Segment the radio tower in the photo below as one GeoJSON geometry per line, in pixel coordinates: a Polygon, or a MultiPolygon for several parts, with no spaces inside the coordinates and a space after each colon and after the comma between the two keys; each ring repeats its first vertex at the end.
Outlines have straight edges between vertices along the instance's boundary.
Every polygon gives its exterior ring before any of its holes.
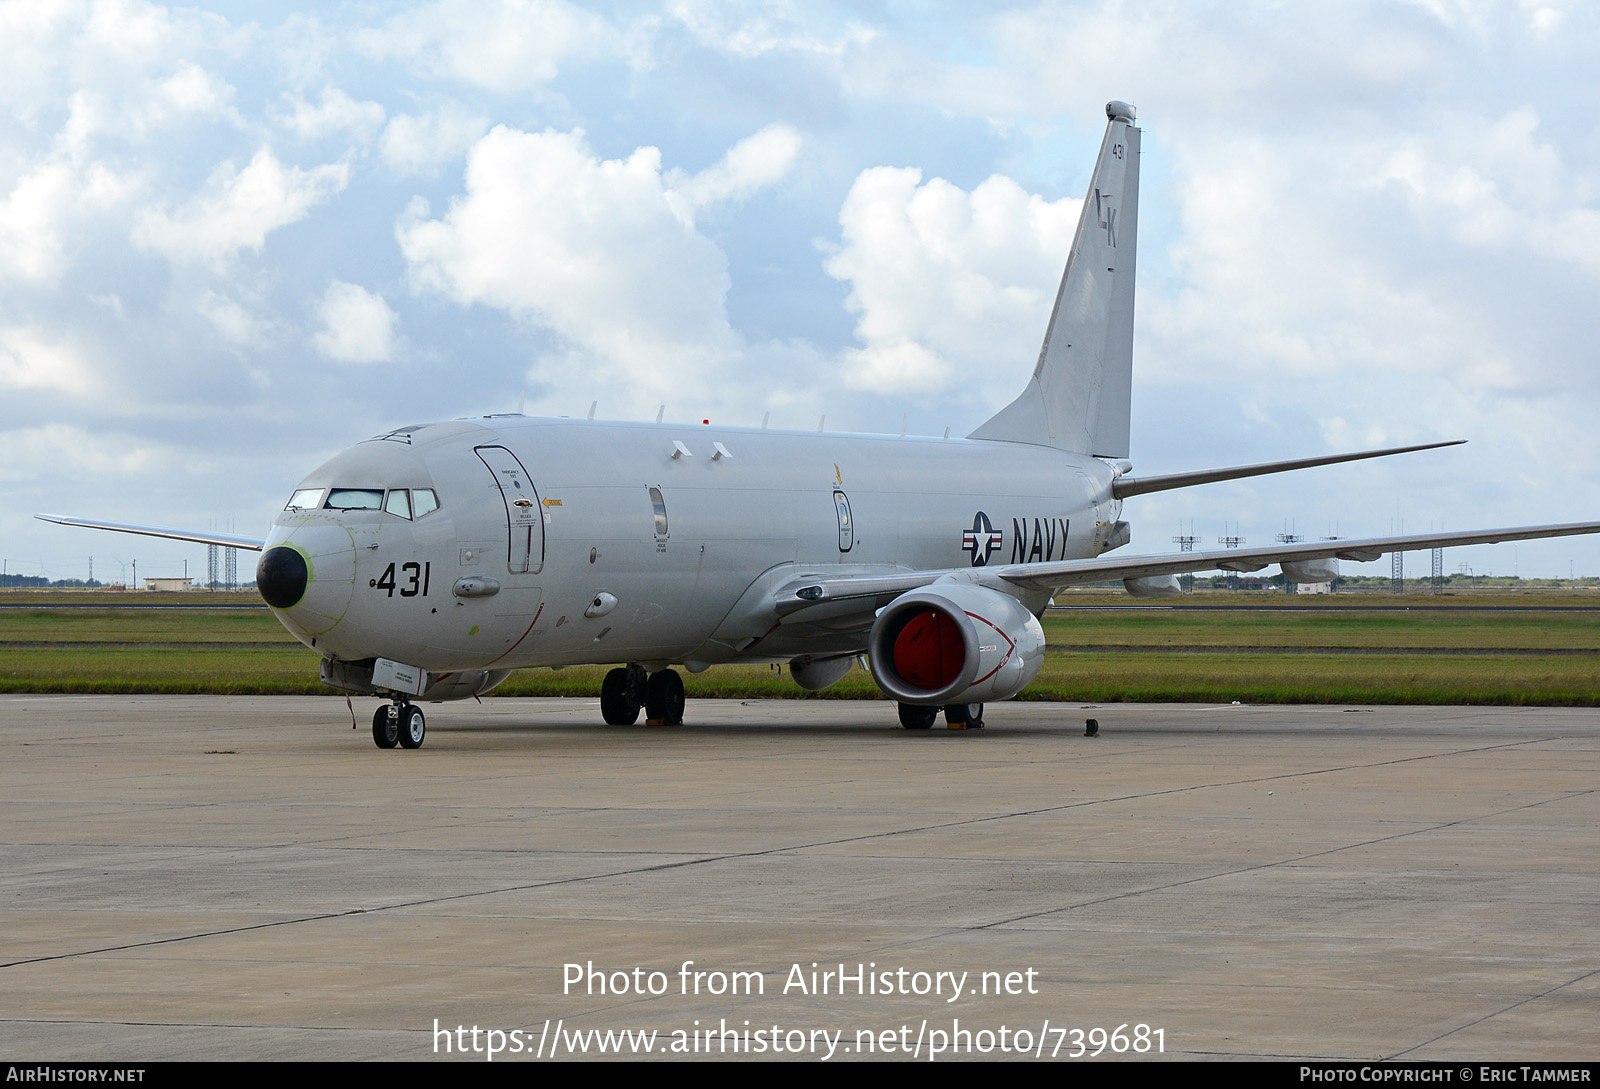
{"type": "MultiPolygon", "coordinates": [[[[1337,532],[1337,524],[1329,522],[1329,533],[1320,539],[1327,541],[1332,541],[1342,539],[1337,532]]],[[[1329,589],[1330,593],[1336,592],[1338,587],[1339,579],[1335,579],[1330,582],[1329,589]]]]}
{"type": "MultiPolygon", "coordinates": [[[[1246,537],[1238,535],[1236,526],[1234,535],[1226,535],[1218,537],[1218,542],[1224,547],[1230,549],[1241,547],[1246,543],[1246,537]]],[[[1239,586],[1238,571],[1229,571],[1226,580],[1226,585],[1229,590],[1237,590],[1239,586]]]]}
{"type": "MultiPolygon", "coordinates": [[[[1182,534],[1182,527],[1180,522],[1180,534],[1172,538],[1172,543],[1177,544],[1182,552],[1192,552],[1196,544],[1200,541],[1200,537],[1193,533],[1192,526],[1189,534],[1182,534]]],[[[1192,593],[1194,575],[1190,573],[1181,576],[1180,583],[1185,593],[1192,593]]]]}
{"type": "MultiPolygon", "coordinates": [[[[1280,543],[1289,544],[1295,543],[1305,540],[1304,535],[1299,535],[1292,532],[1281,532],[1275,535],[1275,540],[1280,543]]],[[[1293,595],[1297,593],[1297,584],[1289,578],[1285,571],[1284,589],[1286,594],[1293,595]]]]}

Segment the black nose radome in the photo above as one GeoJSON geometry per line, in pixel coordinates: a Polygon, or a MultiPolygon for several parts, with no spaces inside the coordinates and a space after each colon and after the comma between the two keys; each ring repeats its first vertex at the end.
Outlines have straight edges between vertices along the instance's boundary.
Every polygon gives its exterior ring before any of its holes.
{"type": "Polygon", "coordinates": [[[265,551],[258,562],[256,570],[257,590],[270,606],[281,609],[292,607],[302,599],[308,583],[308,571],[304,556],[293,548],[278,546],[265,551]]]}

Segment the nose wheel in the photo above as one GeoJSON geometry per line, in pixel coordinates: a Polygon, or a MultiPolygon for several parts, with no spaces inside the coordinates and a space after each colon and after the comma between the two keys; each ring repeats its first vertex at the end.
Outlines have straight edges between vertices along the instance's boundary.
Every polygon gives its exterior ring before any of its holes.
{"type": "Polygon", "coordinates": [[[397,700],[391,705],[379,707],[374,714],[372,728],[374,743],[381,749],[392,749],[397,746],[408,749],[419,749],[424,742],[426,729],[425,717],[421,709],[403,700],[397,700]]]}

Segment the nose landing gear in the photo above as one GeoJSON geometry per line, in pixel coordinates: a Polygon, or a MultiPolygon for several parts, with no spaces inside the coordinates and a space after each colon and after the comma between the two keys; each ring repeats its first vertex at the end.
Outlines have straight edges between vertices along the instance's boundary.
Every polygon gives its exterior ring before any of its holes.
{"type": "Polygon", "coordinates": [[[408,749],[421,748],[425,738],[426,725],[423,711],[403,699],[396,699],[391,705],[379,707],[374,714],[372,728],[374,742],[380,749],[391,749],[397,746],[408,749]]]}

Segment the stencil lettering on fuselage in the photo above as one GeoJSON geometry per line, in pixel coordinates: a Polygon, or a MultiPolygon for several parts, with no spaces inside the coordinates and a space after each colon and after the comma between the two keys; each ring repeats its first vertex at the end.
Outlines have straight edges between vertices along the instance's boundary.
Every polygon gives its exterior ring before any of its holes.
{"type": "Polygon", "coordinates": [[[1035,518],[1030,519],[1013,519],[1011,563],[1042,562],[1068,558],[1067,553],[1068,519],[1054,518],[1035,518]]]}
{"type": "MultiPolygon", "coordinates": [[[[1048,518],[1012,518],[1010,563],[1041,562],[1068,558],[1067,540],[1070,519],[1048,518]]],[[[971,567],[985,567],[997,552],[1004,550],[1005,532],[995,527],[986,512],[980,511],[975,514],[972,526],[962,531],[962,549],[969,554],[971,567]]]]}

